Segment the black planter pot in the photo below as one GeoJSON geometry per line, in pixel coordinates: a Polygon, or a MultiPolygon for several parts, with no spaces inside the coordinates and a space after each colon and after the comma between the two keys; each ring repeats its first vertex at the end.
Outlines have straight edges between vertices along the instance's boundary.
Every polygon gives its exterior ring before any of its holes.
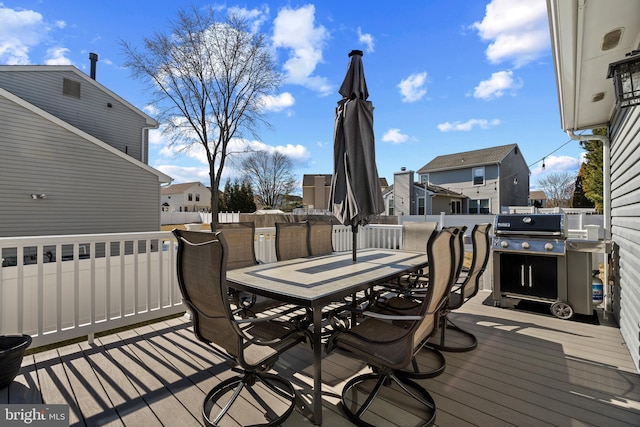
{"type": "Polygon", "coordinates": [[[0,335],[0,389],[7,387],[17,375],[20,369],[24,353],[31,343],[33,339],[28,335],[0,335]]]}

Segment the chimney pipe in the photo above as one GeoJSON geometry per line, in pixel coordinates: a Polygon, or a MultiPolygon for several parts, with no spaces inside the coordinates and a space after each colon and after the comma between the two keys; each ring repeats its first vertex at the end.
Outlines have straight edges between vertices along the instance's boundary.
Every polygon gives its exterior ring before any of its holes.
{"type": "Polygon", "coordinates": [[[96,64],[98,60],[98,55],[95,53],[89,53],[89,58],[91,62],[90,77],[95,80],[96,78],[96,64]]]}

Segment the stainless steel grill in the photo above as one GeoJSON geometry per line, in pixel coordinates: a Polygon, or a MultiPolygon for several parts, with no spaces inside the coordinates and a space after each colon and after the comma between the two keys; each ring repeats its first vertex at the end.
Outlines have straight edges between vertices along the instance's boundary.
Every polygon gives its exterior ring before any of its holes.
{"type": "Polygon", "coordinates": [[[566,249],[566,237],[567,233],[565,227],[566,219],[564,214],[532,214],[528,215],[516,214],[496,215],[494,229],[493,250],[499,252],[564,256],[566,249]]]}
{"type": "Polygon", "coordinates": [[[562,214],[502,214],[495,217],[493,246],[494,279],[494,304],[504,306],[507,298],[529,299],[552,302],[551,310],[554,315],[565,319],[571,317],[574,312],[569,300],[569,293],[567,275],[567,242],[566,215],[562,214]]]}

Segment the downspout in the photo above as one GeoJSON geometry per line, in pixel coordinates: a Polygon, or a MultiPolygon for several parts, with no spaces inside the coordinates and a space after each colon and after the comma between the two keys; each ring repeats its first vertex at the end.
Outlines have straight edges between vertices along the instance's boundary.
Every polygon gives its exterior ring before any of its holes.
{"type": "MultiPolygon", "coordinates": [[[[602,135],[575,135],[572,130],[568,130],[567,135],[573,140],[585,141],[592,140],[602,141],[603,145],[603,204],[604,226],[604,240],[611,240],[611,214],[610,210],[611,202],[610,162],[610,140],[608,136],[602,135]]],[[[604,298],[604,310],[605,314],[612,311],[612,303],[611,299],[612,291],[608,275],[609,271],[607,254],[605,253],[604,279],[603,282],[606,287],[604,298]]]]}
{"type": "Polygon", "coordinates": [[[611,220],[610,212],[611,200],[610,165],[610,141],[607,135],[575,135],[572,130],[568,130],[567,135],[573,140],[585,141],[596,140],[603,142],[603,203],[604,225],[604,238],[607,240],[611,238],[611,230],[610,226],[611,220]]]}

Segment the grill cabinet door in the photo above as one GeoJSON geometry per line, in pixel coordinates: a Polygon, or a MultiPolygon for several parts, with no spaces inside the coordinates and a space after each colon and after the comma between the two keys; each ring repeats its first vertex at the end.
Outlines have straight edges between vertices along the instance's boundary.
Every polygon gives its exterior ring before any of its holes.
{"type": "Polygon", "coordinates": [[[557,299],[557,281],[558,277],[557,266],[557,258],[548,256],[538,256],[508,253],[502,253],[500,264],[500,290],[504,293],[511,293],[535,297],[553,299],[557,299]]]}

